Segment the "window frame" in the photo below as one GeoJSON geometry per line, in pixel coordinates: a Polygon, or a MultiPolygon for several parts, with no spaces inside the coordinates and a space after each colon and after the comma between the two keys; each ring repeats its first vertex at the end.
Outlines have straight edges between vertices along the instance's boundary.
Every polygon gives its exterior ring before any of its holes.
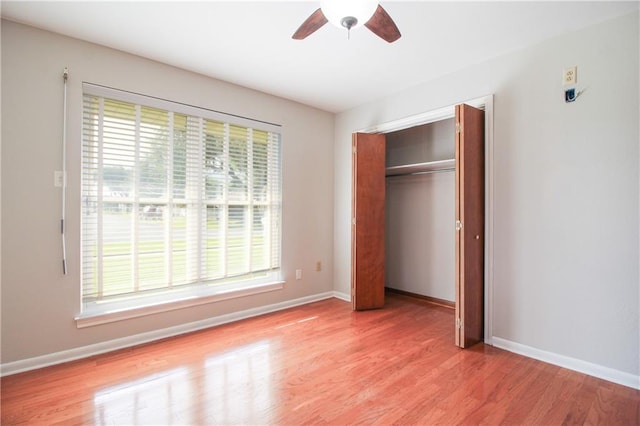
{"type": "MultiPolygon", "coordinates": [[[[97,300],[86,302],[84,295],[84,275],[81,273],[81,313],[75,317],[77,325],[80,328],[177,309],[282,289],[284,285],[281,274],[282,230],[282,131],[281,125],[255,120],[154,97],[84,82],[82,96],[92,96],[154,108],[176,114],[223,123],[229,126],[239,126],[255,130],[277,134],[278,140],[277,166],[279,187],[277,205],[279,216],[277,224],[277,266],[267,271],[264,276],[228,282],[218,282],[213,285],[207,280],[173,289],[169,288],[157,290],[149,294],[140,293],[133,296],[129,295],[119,300],[97,300]]],[[[84,269],[84,223],[81,227],[81,264],[84,269]]],[[[203,196],[203,204],[199,205],[199,215],[207,210],[206,196],[203,196]]],[[[83,176],[81,188],[81,198],[83,198],[85,182],[83,176]]],[[[84,133],[81,138],[83,153],[85,149],[84,133]]],[[[84,175],[84,153],[82,157],[83,164],[81,170],[84,175]]],[[[83,101],[82,116],[85,114],[83,101]]],[[[80,217],[85,220],[84,212],[80,217]]],[[[200,229],[196,232],[204,232],[200,229]]]]}

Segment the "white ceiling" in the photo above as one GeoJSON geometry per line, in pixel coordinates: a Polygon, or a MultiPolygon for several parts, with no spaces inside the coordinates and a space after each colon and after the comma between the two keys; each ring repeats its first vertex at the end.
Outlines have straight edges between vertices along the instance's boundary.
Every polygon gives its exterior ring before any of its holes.
{"type": "Polygon", "coordinates": [[[98,1],[39,2],[2,0],[1,13],[4,18],[107,46],[333,112],[339,112],[489,59],[595,23],[638,10],[639,1],[611,2],[526,2],[522,1],[474,2],[381,1],[383,6],[395,21],[403,37],[393,44],[388,44],[363,27],[352,31],[350,41],[345,31],[328,24],[303,41],[292,40],[291,35],[306,18],[319,7],[319,1],[199,1],[195,2],[169,1],[158,2],[98,1]]]}

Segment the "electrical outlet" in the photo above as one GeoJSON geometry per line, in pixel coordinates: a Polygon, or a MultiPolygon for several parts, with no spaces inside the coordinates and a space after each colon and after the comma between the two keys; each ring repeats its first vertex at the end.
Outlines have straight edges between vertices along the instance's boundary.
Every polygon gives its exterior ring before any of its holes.
{"type": "Polygon", "coordinates": [[[317,261],[316,264],[316,271],[321,271],[322,269],[322,265],[321,261],[317,261]]]}
{"type": "Polygon", "coordinates": [[[302,278],[302,271],[301,269],[297,269],[295,272],[296,276],[296,280],[301,280],[302,278]]]}
{"type": "Polygon", "coordinates": [[[566,86],[571,86],[576,84],[577,82],[577,66],[572,66],[574,67],[565,68],[563,74],[563,85],[566,86]]]}

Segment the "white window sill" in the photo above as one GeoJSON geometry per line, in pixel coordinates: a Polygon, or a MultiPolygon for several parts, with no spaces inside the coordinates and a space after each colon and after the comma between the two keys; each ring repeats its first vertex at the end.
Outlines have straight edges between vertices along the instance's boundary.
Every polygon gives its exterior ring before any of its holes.
{"type": "Polygon", "coordinates": [[[94,312],[82,313],[75,318],[77,328],[84,328],[154,314],[206,304],[220,301],[278,290],[284,288],[284,281],[278,281],[276,282],[264,283],[238,289],[227,289],[218,291],[202,296],[189,296],[176,300],[160,303],[152,304],[130,308],[124,308],[94,312]]]}

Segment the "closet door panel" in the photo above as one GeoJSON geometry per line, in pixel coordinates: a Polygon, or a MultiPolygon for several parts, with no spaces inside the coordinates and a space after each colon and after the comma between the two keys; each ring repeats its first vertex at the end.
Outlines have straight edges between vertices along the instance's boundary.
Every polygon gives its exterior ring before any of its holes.
{"type": "Polygon", "coordinates": [[[484,111],[463,104],[456,106],[456,276],[456,345],[465,348],[483,340],[484,273],[484,111]]]}
{"type": "Polygon", "coordinates": [[[352,137],[353,150],[352,203],[352,256],[351,287],[353,310],[360,310],[380,308],[384,306],[384,251],[385,239],[384,235],[385,225],[385,134],[374,134],[354,133],[352,137]]]}

